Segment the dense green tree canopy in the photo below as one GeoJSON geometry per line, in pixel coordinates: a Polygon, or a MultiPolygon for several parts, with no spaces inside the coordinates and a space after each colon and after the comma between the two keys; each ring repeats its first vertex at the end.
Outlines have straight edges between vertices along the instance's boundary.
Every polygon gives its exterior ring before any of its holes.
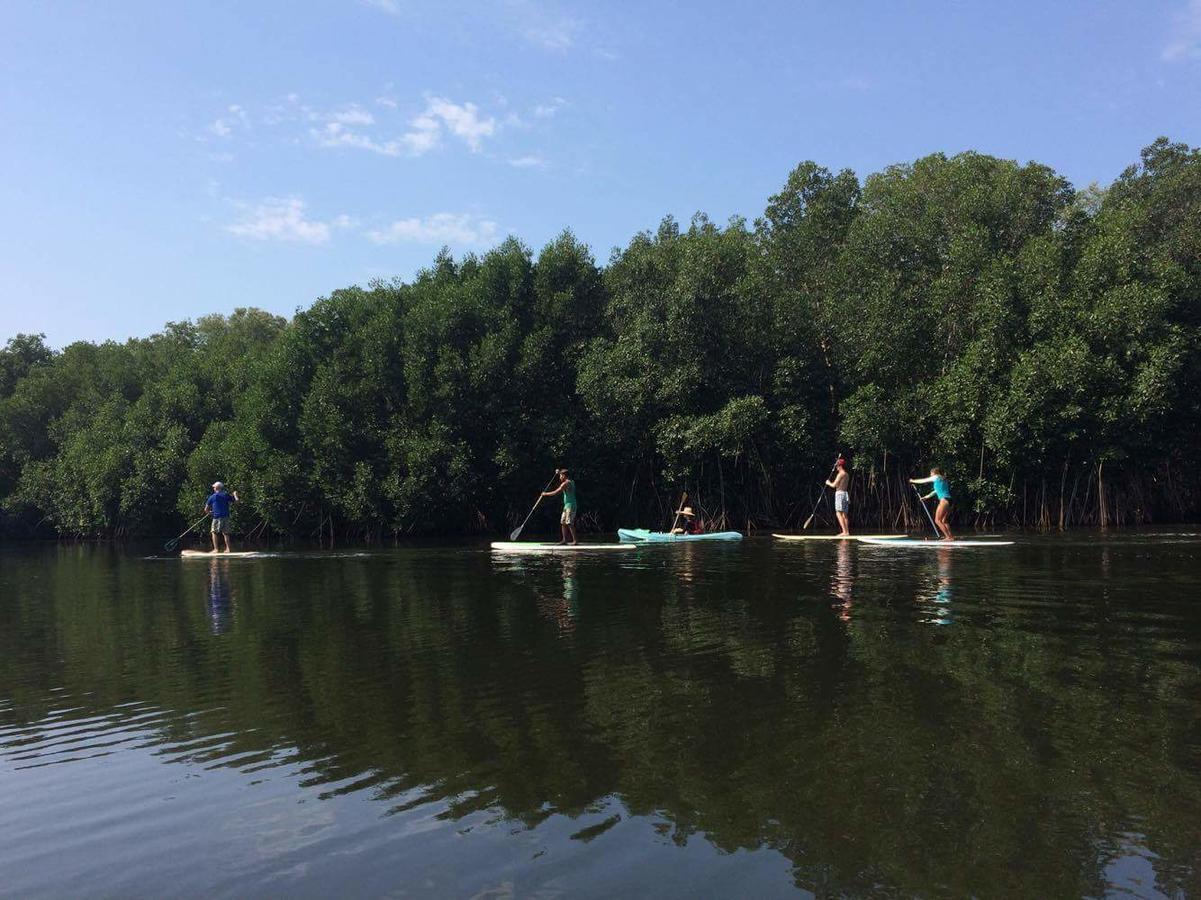
{"type": "Polygon", "coordinates": [[[860,516],[889,520],[915,515],[903,478],[937,463],[951,472],[961,517],[1049,525],[1149,521],[1201,513],[1201,151],[1160,138],[1109,187],[1078,191],[1048,167],[969,153],[930,156],[859,179],[806,161],[793,171],[757,221],[716,224],[699,213],[685,230],[670,218],[616,250],[604,266],[568,231],[535,254],[513,237],[482,256],[441,254],[414,279],[339,290],[286,321],[253,308],[171,325],[151,338],[49,349],[40,336],[16,335],[0,353],[0,525],[10,534],[106,535],[170,531],[201,508],[207,485],[219,477],[242,490],[241,528],[352,537],[501,530],[523,512],[556,465],[573,468],[588,525],[657,524],[685,488],[708,520],[745,528],[786,524],[811,503],[836,450],[853,455],[860,516]]]}

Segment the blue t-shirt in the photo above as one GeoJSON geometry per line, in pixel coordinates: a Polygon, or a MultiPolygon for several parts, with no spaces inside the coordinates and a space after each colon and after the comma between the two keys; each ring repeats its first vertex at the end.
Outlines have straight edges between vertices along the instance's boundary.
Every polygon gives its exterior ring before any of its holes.
{"type": "Polygon", "coordinates": [[[206,503],[209,507],[214,518],[227,518],[230,514],[230,508],[233,498],[229,493],[223,492],[218,493],[214,493],[207,499],[206,503]]]}
{"type": "Polygon", "coordinates": [[[939,475],[934,478],[932,486],[939,500],[951,500],[950,482],[944,476],[939,475]]]}

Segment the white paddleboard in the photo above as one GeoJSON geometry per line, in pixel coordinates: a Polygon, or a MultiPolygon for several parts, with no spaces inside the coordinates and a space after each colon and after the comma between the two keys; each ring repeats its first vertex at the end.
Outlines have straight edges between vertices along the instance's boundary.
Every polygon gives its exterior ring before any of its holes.
{"type": "Polygon", "coordinates": [[[947,549],[965,547],[971,548],[1012,546],[1014,541],[988,540],[958,540],[951,541],[932,539],[888,539],[864,538],[863,543],[894,547],[911,547],[941,549],[947,549]]]}
{"type": "Polygon", "coordinates": [[[581,543],[573,545],[567,544],[528,542],[491,542],[491,549],[496,552],[519,553],[589,552],[596,551],[628,551],[636,549],[638,545],[633,543],[581,543]]]}
{"type": "Polygon", "coordinates": [[[855,534],[848,536],[833,534],[814,534],[810,535],[800,534],[786,534],[772,533],[773,538],[786,541],[829,541],[852,540],[894,540],[907,538],[907,534],[895,534],[889,535],[883,534],[869,535],[855,534]]]}
{"type": "Polygon", "coordinates": [[[253,551],[218,552],[191,550],[184,550],[180,552],[180,557],[184,559],[213,558],[248,558],[261,557],[269,555],[261,552],[253,551]]]}

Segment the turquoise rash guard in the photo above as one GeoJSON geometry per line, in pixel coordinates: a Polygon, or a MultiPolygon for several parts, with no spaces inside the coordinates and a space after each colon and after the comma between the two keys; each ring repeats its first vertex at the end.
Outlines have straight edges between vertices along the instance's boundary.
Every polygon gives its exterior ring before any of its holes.
{"type": "Polygon", "coordinates": [[[944,476],[939,475],[934,477],[932,485],[934,491],[940,501],[945,500],[950,502],[951,496],[950,483],[944,476]]]}

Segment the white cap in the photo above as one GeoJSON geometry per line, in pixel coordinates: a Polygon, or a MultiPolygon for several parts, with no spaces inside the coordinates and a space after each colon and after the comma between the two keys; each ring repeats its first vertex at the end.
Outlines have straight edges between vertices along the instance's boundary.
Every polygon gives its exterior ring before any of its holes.
{"type": "Polygon", "coordinates": [[[213,484],[212,487],[215,490],[219,490],[224,487],[222,482],[218,481],[213,484]]]}

